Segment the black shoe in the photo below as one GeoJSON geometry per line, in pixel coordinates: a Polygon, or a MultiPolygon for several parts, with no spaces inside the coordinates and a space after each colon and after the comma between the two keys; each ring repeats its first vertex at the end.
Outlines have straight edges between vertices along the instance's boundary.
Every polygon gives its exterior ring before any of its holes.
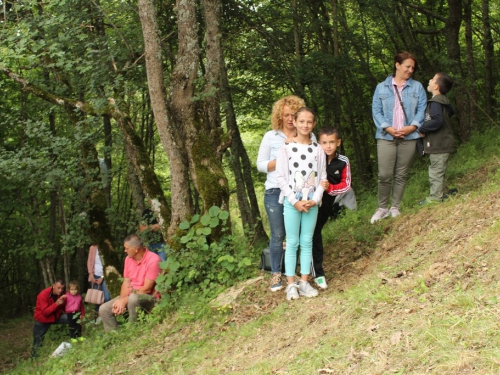
{"type": "Polygon", "coordinates": [[[442,200],[448,199],[450,196],[455,195],[458,193],[458,189],[456,188],[451,188],[453,189],[449,189],[444,195],[443,193],[442,200]]]}

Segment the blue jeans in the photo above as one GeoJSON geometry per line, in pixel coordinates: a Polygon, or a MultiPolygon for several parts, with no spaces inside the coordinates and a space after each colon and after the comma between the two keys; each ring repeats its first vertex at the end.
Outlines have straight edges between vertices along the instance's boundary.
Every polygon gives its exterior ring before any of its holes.
{"type": "Polygon", "coordinates": [[[281,265],[283,253],[283,242],[285,238],[285,229],[283,211],[283,205],[279,203],[279,197],[281,190],[278,188],[274,188],[265,190],[264,203],[269,220],[271,235],[269,244],[271,263],[271,273],[281,273],[281,265]]]}
{"type": "MultiPolygon", "coordinates": [[[[95,289],[99,289],[103,291],[104,295],[104,303],[110,300],[111,300],[111,298],[109,290],[108,291],[106,283],[105,278],[100,285],[96,284],[96,283],[92,285],[92,288],[95,289]]],[[[100,305],[95,305],[95,311],[98,312],[99,308],[100,305]]],[[[94,275],[95,280],[101,277],[97,275],[94,275]]]]}
{"type": "Polygon", "coordinates": [[[41,347],[46,333],[52,324],[69,324],[68,314],[62,313],[57,321],[53,323],[42,323],[35,320],[33,331],[33,342],[31,355],[34,359],[37,356],[39,348],[41,347]]]}
{"type": "Polygon", "coordinates": [[[155,253],[160,256],[162,262],[166,261],[166,255],[164,249],[164,243],[159,243],[155,244],[149,244],[147,249],[155,253]]]}
{"type": "Polygon", "coordinates": [[[298,248],[300,244],[300,271],[302,275],[308,275],[311,273],[313,236],[318,216],[318,206],[310,207],[307,213],[299,211],[285,199],[284,206],[284,219],[287,236],[285,258],[285,269],[287,277],[295,276],[296,262],[298,248]]]}

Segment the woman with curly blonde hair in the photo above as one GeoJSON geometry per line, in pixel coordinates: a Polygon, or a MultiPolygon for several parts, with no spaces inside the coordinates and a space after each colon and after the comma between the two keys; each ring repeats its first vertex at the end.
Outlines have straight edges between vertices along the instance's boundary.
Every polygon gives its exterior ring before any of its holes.
{"type": "Polygon", "coordinates": [[[281,277],[281,264],[283,253],[283,243],[285,236],[285,231],[283,211],[283,204],[279,203],[280,190],[276,178],[276,160],[279,150],[287,138],[295,137],[294,116],[298,109],[305,106],[304,100],[297,96],[291,95],[282,98],[274,103],[271,116],[271,120],[272,130],[267,132],[264,136],[260,146],[257,161],[257,167],[258,171],[267,174],[265,185],[265,192],[264,203],[269,220],[271,234],[269,243],[271,263],[271,291],[277,291],[283,288],[281,277]]]}

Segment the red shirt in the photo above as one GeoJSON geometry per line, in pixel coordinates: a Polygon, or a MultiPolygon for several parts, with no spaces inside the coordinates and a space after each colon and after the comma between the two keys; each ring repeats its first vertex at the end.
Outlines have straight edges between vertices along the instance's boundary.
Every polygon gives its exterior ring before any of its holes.
{"type": "Polygon", "coordinates": [[[52,323],[56,322],[59,318],[64,309],[66,300],[61,305],[57,305],[54,300],[52,296],[59,298],[59,296],[53,295],[52,290],[52,285],[46,289],[43,290],[38,294],[35,308],[34,317],[35,320],[41,323],[52,323]]]}
{"type": "MultiPolygon", "coordinates": [[[[143,287],[145,279],[156,280],[156,279],[160,272],[159,262],[161,262],[161,258],[156,254],[146,249],[143,258],[138,262],[132,258],[127,256],[125,260],[124,271],[124,278],[130,279],[130,283],[131,289],[136,290],[143,287]]],[[[152,296],[155,293],[154,288],[151,293],[152,296]]],[[[129,290],[130,295],[131,290],[129,290]]]]}

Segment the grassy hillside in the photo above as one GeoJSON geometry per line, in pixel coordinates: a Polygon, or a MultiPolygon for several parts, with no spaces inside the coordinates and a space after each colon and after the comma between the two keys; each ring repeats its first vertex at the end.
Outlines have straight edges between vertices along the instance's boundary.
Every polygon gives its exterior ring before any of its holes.
{"type": "Polygon", "coordinates": [[[180,310],[162,320],[154,314],[150,321],[105,335],[101,326],[87,326],[87,339],[62,358],[47,358],[61,340],[56,331],[46,341],[43,355],[37,361],[21,360],[10,373],[19,374],[468,374],[500,374],[499,240],[500,236],[500,138],[498,129],[476,136],[453,156],[449,170],[449,183],[460,192],[441,204],[419,208],[418,201],[426,197],[428,186],[425,161],[418,161],[413,169],[400,217],[371,225],[368,220],[376,207],[375,194],[358,194],[360,210],[325,226],[326,266],[329,288],[316,298],[286,301],[284,292],[268,292],[268,275],[256,271],[256,278],[231,295],[236,297],[214,307],[198,301],[186,301],[180,310]]]}

